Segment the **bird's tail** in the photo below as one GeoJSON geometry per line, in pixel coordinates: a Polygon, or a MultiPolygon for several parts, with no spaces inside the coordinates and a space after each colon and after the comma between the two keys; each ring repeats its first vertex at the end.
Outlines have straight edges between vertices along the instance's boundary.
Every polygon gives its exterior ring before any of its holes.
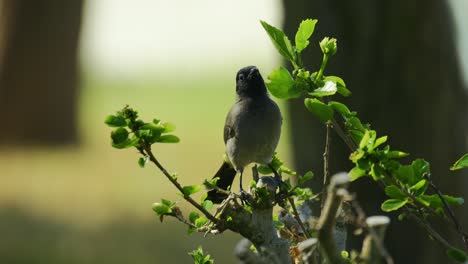
{"type": "MultiPolygon", "coordinates": [[[[229,164],[227,162],[223,162],[222,166],[219,169],[216,173],[213,178],[214,178],[218,177],[219,179],[216,184],[217,186],[221,189],[227,190],[232,184],[235,177],[237,173],[235,169],[229,164]]],[[[218,204],[222,202],[226,197],[227,199],[227,195],[223,193],[221,193],[215,190],[210,190],[206,199],[207,200],[211,200],[213,203],[218,204]]]]}

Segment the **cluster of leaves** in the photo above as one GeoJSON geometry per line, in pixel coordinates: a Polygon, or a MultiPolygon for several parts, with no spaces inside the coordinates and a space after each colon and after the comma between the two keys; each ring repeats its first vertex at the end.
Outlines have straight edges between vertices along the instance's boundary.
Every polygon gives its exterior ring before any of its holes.
{"type": "MultiPolygon", "coordinates": [[[[126,105],[122,110],[118,111],[115,115],[110,115],[106,117],[105,122],[108,126],[115,128],[111,133],[111,143],[113,148],[122,149],[134,147],[140,150],[155,143],[177,143],[180,141],[178,137],[169,133],[175,130],[175,126],[172,123],[162,122],[158,119],[153,119],[153,122],[147,123],[138,118],[138,112],[126,105]]],[[[147,155],[138,159],[138,164],[142,167],[144,167],[148,160],[147,155]]]]}
{"type": "MultiPolygon", "coordinates": [[[[356,112],[350,111],[346,105],[340,102],[333,101],[329,98],[337,93],[345,97],[351,94],[342,79],[336,76],[325,76],[324,72],[329,58],[337,52],[337,46],[336,39],[325,37],[319,44],[323,54],[322,63],[318,71],[310,72],[302,66],[301,52],[310,44],[309,39],[313,33],[317,20],[307,19],[302,21],[296,33],[294,46],[286,35],[279,29],[263,21],[261,23],[279,53],[290,62],[293,68],[291,72],[283,67],[276,68],[268,77],[267,88],[272,95],[280,99],[286,99],[297,98],[305,95],[304,103],[306,108],[312,113],[323,123],[331,123],[335,126],[340,126],[336,120],[336,114],[343,121],[344,129],[343,139],[353,151],[350,158],[356,166],[350,171],[350,179],[355,180],[364,176],[368,176],[383,185],[389,199],[383,202],[381,209],[387,212],[396,210],[404,207],[406,212],[417,212],[420,217],[424,217],[429,214],[444,216],[447,205],[459,205],[463,204],[463,199],[447,195],[427,194],[430,178],[429,163],[419,158],[408,165],[402,164],[397,160],[409,154],[399,151],[391,150],[389,145],[385,144],[388,136],[378,137],[376,131],[370,129],[370,125],[362,123],[358,117],[356,112]]],[[[451,170],[468,167],[468,153],[453,165],[451,170]]],[[[400,214],[402,219],[405,214],[400,214]]]]}
{"type": "Polygon", "coordinates": [[[268,34],[274,45],[282,56],[292,63],[293,69],[292,73],[285,68],[281,66],[273,71],[268,77],[269,82],[266,83],[269,92],[274,96],[281,99],[288,99],[300,97],[304,95],[308,95],[304,102],[307,109],[314,114],[324,123],[330,120],[333,116],[334,110],[336,103],[332,102],[324,103],[323,97],[331,96],[337,93],[343,96],[348,96],[352,93],[346,88],[345,82],[339,77],[335,76],[325,76],[324,73],[329,57],[334,55],[337,51],[337,44],[336,39],[325,37],[319,44],[323,54],[323,61],[319,70],[315,72],[311,72],[302,66],[301,52],[310,44],[309,39],[313,34],[317,20],[309,19],[302,21],[295,36],[295,46],[292,45],[290,40],[281,30],[274,27],[263,21],[260,22],[268,34]]]}
{"type": "MultiPolygon", "coordinates": [[[[294,188],[291,183],[289,178],[284,181],[284,185],[280,186],[281,190],[288,193],[287,197],[288,196],[295,196],[297,205],[298,205],[305,201],[310,200],[314,195],[311,189],[307,187],[303,187],[304,183],[312,179],[314,175],[310,170],[303,175],[299,175],[294,171],[285,166],[283,161],[275,151],[271,164],[275,171],[281,175],[283,173],[293,176],[297,176],[298,181],[294,188]]],[[[257,168],[260,174],[270,175],[274,172],[267,166],[262,165],[257,168]]]]}
{"type": "Polygon", "coordinates": [[[189,254],[192,258],[193,259],[195,264],[213,264],[214,262],[214,261],[209,254],[205,255],[203,251],[202,247],[198,247],[197,249],[189,253],[189,254]]]}
{"type": "MultiPolygon", "coordinates": [[[[429,195],[426,192],[428,189],[430,178],[430,166],[428,162],[422,159],[414,160],[410,165],[403,165],[396,160],[409,154],[399,151],[390,150],[390,145],[383,146],[387,140],[387,136],[377,138],[377,133],[373,130],[369,130],[365,129],[358,146],[357,150],[350,155],[350,158],[356,166],[350,172],[350,176],[351,180],[355,180],[361,177],[368,175],[375,181],[380,181],[385,187],[385,193],[391,198],[383,202],[381,209],[387,212],[396,210],[408,204],[417,209],[421,209],[421,205],[432,209],[442,216],[444,212],[444,205],[441,199],[437,194],[429,195]]],[[[464,202],[462,198],[457,198],[447,195],[443,195],[444,199],[451,205],[460,205],[464,202]]]]}

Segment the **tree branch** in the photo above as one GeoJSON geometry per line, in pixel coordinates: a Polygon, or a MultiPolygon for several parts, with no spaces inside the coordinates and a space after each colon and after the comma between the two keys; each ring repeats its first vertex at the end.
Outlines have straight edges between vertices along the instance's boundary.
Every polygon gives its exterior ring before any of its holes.
{"type": "Polygon", "coordinates": [[[158,168],[168,179],[182,194],[184,199],[191,204],[206,216],[209,220],[218,225],[221,225],[222,223],[220,220],[215,217],[198,203],[191,198],[190,196],[185,194],[183,190],[183,188],[177,181],[162,165],[155,157],[151,150],[151,146],[144,146],[144,150],[149,158],[149,160],[155,164],[158,168]]]}

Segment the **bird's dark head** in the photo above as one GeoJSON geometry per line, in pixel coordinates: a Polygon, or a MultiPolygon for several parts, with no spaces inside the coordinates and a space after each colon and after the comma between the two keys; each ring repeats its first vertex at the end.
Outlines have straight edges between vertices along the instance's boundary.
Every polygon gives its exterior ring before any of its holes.
{"type": "Polygon", "coordinates": [[[239,70],[236,76],[236,93],[241,97],[245,96],[249,97],[253,97],[266,95],[266,88],[262,77],[257,67],[253,66],[248,66],[239,70]]]}

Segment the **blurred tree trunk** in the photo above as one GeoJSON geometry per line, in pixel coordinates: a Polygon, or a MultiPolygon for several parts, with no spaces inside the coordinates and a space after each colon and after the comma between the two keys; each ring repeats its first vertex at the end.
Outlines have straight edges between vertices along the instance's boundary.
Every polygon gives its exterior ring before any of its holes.
{"type": "Polygon", "coordinates": [[[22,0],[2,0],[0,4],[0,109],[2,124],[0,132],[0,143],[15,144],[66,144],[75,142],[77,135],[76,112],[78,71],[77,52],[82,13],[83,0],[40,0],[36,1],[22,0]]]}
{"type": "MultiPolygon", "coordinates": [[[[409,152],[412,159],[423,158],[430,161],[433,179],[443,192],[467,197],[466,176],[448,171],[449,166],[466,151],[467,119],[466,96],[455,45],[455,33],[451,11],[446,1],[430,0],[407,1],[403,0],[381,1],[366,0],[354,1],[288,1],[284,0],[285,20],[284,29],[289,36],[294,36],[300,21],[305,18],[315,18],[319,20],[309,51],[303,59],[311,70],[318,70],[322,56],[317,44],[325,35],[338,38],[338,53],[330,61],[325,73],[343,77],[353,94],[350,99],[343,100],[359,113],[362,121],[371,123],[380,135],[388,135],[392,148],[409,152]]],[[[312,169],[319,176],[322,172],[322,156],[324,144],[324,128],[305,110],[302,100],[295,100],[288,103],[295,166],[302,172],[312,169]]],[[[436,243],[430,240],[419,227],[407,219],[403,222],[393,219],[386,242],[397,263],[446,263],[447,259],[436,243]]],[[[384,193],[366,178],[352,184],[353,189],[369,214],[379,214],[380,203],[384,198],[384,193]]],[[[349,152],[334,132],[331,154],[331,173],[350,169],[349,152]]],[[[460,246],[460,238],[449,230],[452,240],[460,246]]],[[[318,191],[321,179],[316,179],[313,188],[318,191]]],[[[456,213],[460,219],[463,212],[460,208],[456,213]]],[[[468,220],[466,214],[461,222],[467,224],[468,220]]],[[[356,244],[351,240],[351,247],[356,249],[356,244]]]]}

